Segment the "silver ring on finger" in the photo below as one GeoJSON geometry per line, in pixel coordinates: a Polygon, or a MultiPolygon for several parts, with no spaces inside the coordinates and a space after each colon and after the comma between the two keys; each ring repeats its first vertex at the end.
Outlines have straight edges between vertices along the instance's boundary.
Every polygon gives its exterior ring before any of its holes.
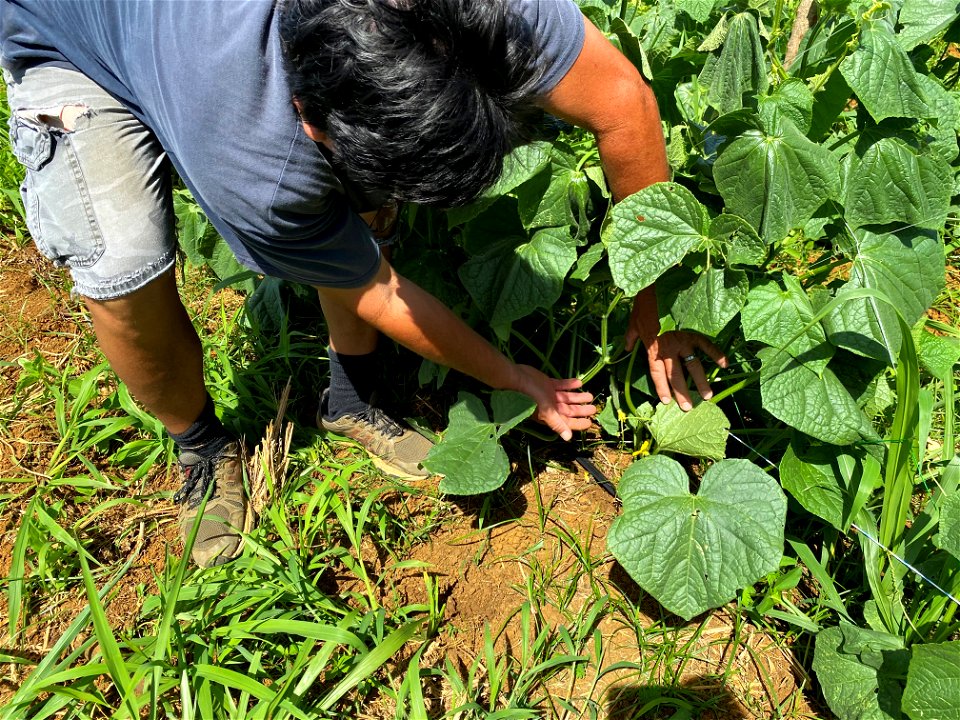
{"type": "Polygon", "coordinates": [[[697,356],[695,354],[692,354],[685,356],[682,358],[682,362],[686,365],[687,365],[697,360],[697,356]]]}

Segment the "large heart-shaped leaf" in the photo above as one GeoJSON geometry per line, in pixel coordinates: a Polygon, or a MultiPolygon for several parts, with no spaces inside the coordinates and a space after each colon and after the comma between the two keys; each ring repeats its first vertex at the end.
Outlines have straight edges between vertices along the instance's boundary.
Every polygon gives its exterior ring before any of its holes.
{"type": "Polygon", "coordinates": [[[717,187],[727,204],[727,210],[748,220],[768,242],[780,241],[792,228],[802,226],[826,200],[837,197],[839,190],[839,162],[827,149],[808,140],[788,118],[781,118],[776,128],[765,123],[764,130],[748,130],[723,150],[714,166],[714,176],[717,187]]]}
{"type": "Polygon", "coordinates": [[[960,11],[960,3],[956,0],[904,0],[900,11],[899,22],[902,27],[897,34],[897,39],[900,45],[907,51],[912,50],[916,45],[929,41],[946,28],[957,18],[960,11]]]}
{"type": "Polygon", "coordinates": [[[955,640],[950,642],[913,645],[913,657],[910,663],[905,690],[903,694],[903,709],[912,720],[960,720],[960,641],[955,640]]]}
{"type": "Polygon", "coordinates": [[[708,268],[692,286],[681,291],[672,306],[671,312],[679,328],[688,329],[710,336],[716,336],[732,318],[738,314],[746,301],[749,283],[746,275],[743,271],[729,268],[708,268]]]}
{"type": "Polygon", "coordinates": [[[630,297],[653,283],[661,274],[681,260],[687,252],[699,246],[707,238],[708,224],[706,211],[689,190],[675,183],[655,183],[624,199],[614,206],[610,221],[603,230],[603,241],[607,248],[614,283],[630,297]]]}
{"type": "Polygon", "coordinates": [[[457,495],[474,495],[495,490],[504,483],[509,473],[509,461],[498,440],[501,435],[534,412],[536,406],[532,400],[517,393],[496,390],[492,401],[494,408],[494,421],[490,421],[481,400],[470,393],[462,392],[449,414],[449,425],[441,441],[431,449],[423,464],[431,472],[444,475],[439,486],[441,492],[457,495]],[[498,392],[506,396],[498,399],[498,392]]]}
{"type": "Polygon", "coordinates": [[[904,648],[902,639],[892,635],[863,629],[845,623],[840,627],[832,627],[821,631],[816,639],[813,667],[830,709],[840,718],[864,720],[900,720],[901,681],[910,658],[910,652],[904,648]]]}
{"type": "Polygon", "coordinates": [[[900,348],[901,336],[896,310],[900,311],[908,325],[915,323],[936,297],[944,283],[945,266],[943,246],[935,232],[918,228],[908,228],[895,232],[881,234],[862,227],[840,241],[840,249],[852,263],[849,279],[839,294],[848,289],[868,288],[876,290],[893,303],[893,307],[877,298],[870,297],[849,300],[825,318],[824,323],[831,343],[859,354],[893,364],[900,348]]]}
{"type": "Polygon", "coordinates": [[[680,453],[696,457],[716,459],[724,458],[730,423],[724,413],[717,405],[707,402],[700,402],[690,411],[684,412],[676,402],[658,406],[648,427],[655,440],[660,451],[680,453]]]}
{"type": "Polygon", "coordinates": [[[785,273],[782,277],[784,288],[772,279],[762,281],[750,289],[742,315],[742,323],[746,339],[758,341],[777,348],[783,348],[793,357],[806,365],[820,375],[834,353],[833,347],[827,342],[826,334],[820,322],[811,323],[815,314],[813,305],[797,279],[785,273]],[[788,347],[784,345],[801,333],[788,347]]]}
{"type": "Polygon", "coordinates": [[[952,181],[953,174],[948,162],[934,153],[919,154],[904,141],[894,137],[883,137],[873,142],[859,142],[854,151],[845,158],[843,164],[844,218],[852,227],[899,222],[932,229],[942,228],[948,211],[953,190],[952,181]]]}
{"type": "Polygon", "coordinates": [[[669,610],[687,619],[732,599],[738,590],[776,569],[782,556],[786,500],[777,482],[747,460],[723,460],[708,468],[696,495],[690,493],[689,480],[682,466],[668,457],[657,455],[634,462],[623,475],[617,490],[623,502],[623,515],[614,521],[607,538],[608,548],[638,584],[669,610]]]}
{"type": "Polygon", "coordinates": [[[550,308],[560,296],[566,274],[577,259],[576,244],[565,227],[540,230],[527,242],[522,242],[523,238],[506,238],[490,245],[485,253],[473,257],[461,267],[459,274],[465,287],[490,320],[491,325],[502,335],[506,333],[511,322],[527,315],[538,307],[550,308]]]}
{"type": "Polygon", "coordinates": [[[708,100],[722,115],[744,107],[743,95],[758,95],[767,89],[768,84],[765,61],[756,18],[751,12],[736,14],[729,20],[726,37],[719,57],[710,54],[699,77],[699,82],[708,89],[707,94],[708,100]]]}
{"type": "Polygon", "coordinates": [[[757,353],[761,360],[761,395],[764,409],[788,425],[825,442],[837,445],[848,444],[860,438],[860,429],[864,421],[861,412],[852,396],[828,367],[820,375],[812,369],[794,359],[788,353],[766,348],[757,353]]]}
{"type": "Polygon", "coordinates": [[[918,76],[905,50],[900,46],[888,20],[868,20],[863,24],[858,48],[840,63],[840,71],[850,87],[877,122],[889,117],[924,118],[932,115],[926,96],[918,80],[918,76]]]}

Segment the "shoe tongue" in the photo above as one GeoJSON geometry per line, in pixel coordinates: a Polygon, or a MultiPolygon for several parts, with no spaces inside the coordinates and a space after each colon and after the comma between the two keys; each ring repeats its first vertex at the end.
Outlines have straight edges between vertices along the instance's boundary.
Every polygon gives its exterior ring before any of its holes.
{"type": "Polygon", "coordinates": [[[181,465],[188,466],[194,465],[203,460],[203,457],[194,451],[186,450],[179,454],[179,461],[181,465]]]}

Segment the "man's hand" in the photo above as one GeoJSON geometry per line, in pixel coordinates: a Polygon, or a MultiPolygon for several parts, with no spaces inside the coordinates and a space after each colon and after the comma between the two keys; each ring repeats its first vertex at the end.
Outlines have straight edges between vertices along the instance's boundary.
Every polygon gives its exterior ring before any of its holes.
{"type": "Polygon", "coordinates": [[[536,417],[568,441],[574,430],[584,430],[590,426],[590,418],[596,411],[591,393],[575,392],[582,384],[579,379],[554,380],[532,367],[515,364],[474,331],[438,300],[411,281],[396,273],[387,261],[383,261],[376,276],[366,285],[358,288],[317,288],[329,325],[331,317],[358,321],[385,334],[423,357],[465,373],[494,388],[515,390],[529,395],[537,404],[536,417]]]}
{"type": "Polygon", "coordinates": [[[587,392],[576,392],[582,385],[582,381],[576,378],[558,380],[549,377],[535,368],[525,365],[517,365],[517,390],[532,397],[537,404],[536,419],[545,424],[560,435],[565,440],[570,440],[574,430],[587,430],[591,425],[591,418],[598,410],[592,403],[593,395],[587,392]]]}
{"type": "Polygon", "coordinates": [[[635,299],[625,339],[627,349],[631,351],[639,339],[644,345],[647,352],[651,377],[661,402],[668,404],[674,395],[684,412],[693,408],[684,373],[684,369],[693,380],[701,396],[706,400],[714,395],[707,381],[702,360],[696,350],[701,351],[723,368],[727,367],[728,362],[722,351],[701,334],[687,331],[673,331],[659,334],[659,320],[657,315],[655,295],[652,286],[641,292],[635,299]]]}

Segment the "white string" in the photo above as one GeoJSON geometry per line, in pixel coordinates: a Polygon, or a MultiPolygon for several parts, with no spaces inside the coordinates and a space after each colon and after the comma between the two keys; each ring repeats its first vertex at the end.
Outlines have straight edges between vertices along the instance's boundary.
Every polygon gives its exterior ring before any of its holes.
{"type": "MultiPolygon", "coordinates": [[[[935,582],[891,549],[887,547],[876,538],[852,522],[851,527],[868,539],[890,556],[894,558],[917,576],[934,588],[959,607],[960,607],[960,600],[935,582]]],[[[775,463],[730,431],[728,435],[750,450],[762,459],[769,463],[774,468],[778,468],[775,463]]]]}

